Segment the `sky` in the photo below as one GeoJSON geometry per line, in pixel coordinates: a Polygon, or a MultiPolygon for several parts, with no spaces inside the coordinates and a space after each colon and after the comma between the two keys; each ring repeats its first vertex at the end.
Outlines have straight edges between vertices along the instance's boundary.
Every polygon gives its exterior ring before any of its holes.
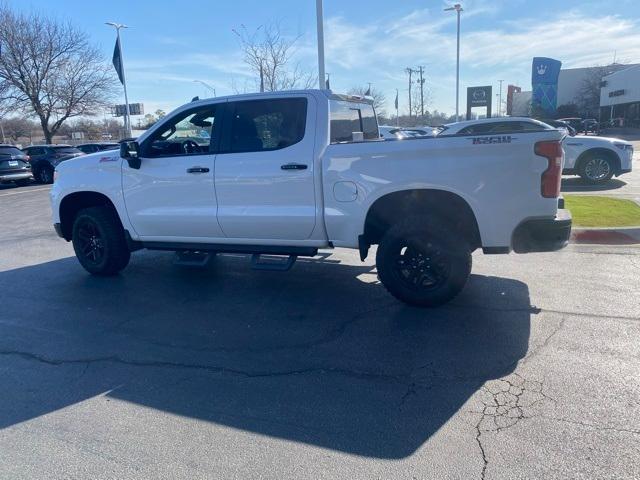
{"type": "MultiPolygon", "coordinates": [[[[439,110],[452,115],[455,111],[455,69],[456,25],[455,12],[444,12],[444,8],[459,2],[464,8],[461,21],[461,112],[465,110],[466,86],[493,85],[496,93],[500,82],[518,85],[530,90],[531,63],[533,56],[547,56],[561,60],[564,68],[610,64],[615,57],[618,62],[640,63],[640,0],[461,0],[457,2],[446,0],[324,0],[326,59],[326,71],[331,73],[331,89],[340,93],[370,83],[386,97],[386,111],[395,114],[393,103],[398,88],[401,115],[408,110],[408,79],[405,68],[425,66],[428,110],[439,110]]],[[[116,21],[131,27],[122,31],[123,54],[130,102],[142,102],[146,112],[169,111],[197,96],[211,97],[211,90],[193,80],[203,81],[215,88],[217,96],[228,95],[255,84],[242,55],[234,30],[245,26],[250,32],[265,24],[279,23],[284,35],[298,38],[293,61],[306,71],[317,72],[315,0],[237,0],[233,1],[119,0],[96,1],[78,0],[7,0],[13,8],[27,12],[33,11],[71,22],[85,31],[110,62],[115,40],[115,31],[103,22],[116,21]]]]}

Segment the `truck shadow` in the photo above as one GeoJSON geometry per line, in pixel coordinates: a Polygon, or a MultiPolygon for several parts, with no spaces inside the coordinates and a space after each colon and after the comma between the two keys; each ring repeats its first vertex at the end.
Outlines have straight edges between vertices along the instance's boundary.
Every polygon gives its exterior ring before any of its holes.
{"type": "Polygon", "coordinates": [[[172,266],[168,254],[146,252],[136,255],[124,275],[107,280],[86,275],[71,258],[0,273],[0,280],[7,294],[0,323],[0,358],[5,372],[0,378],[0,429],[102,396],[106,400],[126,402],[235,429],[369,457],[398,459],[411,455],[462,408],[486,381],[508,375],[528,351],[531,308],[527,285],[511,279],[473,275],[463,293],[449,306],[431,310],[412,309],[393,300],[376,280],[372,267],[343,264],[332,255],[316,261],[300,261],[289,274],[250,271],[245,259],[234,257],[217,260],[209,270],[197,271],[172,266]]]}
{"type": "Polygon", "coordinates": [[[616,178],[612,179],[605,183],[600,185],[591,185],[584,182],[580,177],[573,177],[569,178],[562,178],[561,191],[564,192],[605,191],[612,190],[616,190],[627,185],[625,181],[616,178]]]}

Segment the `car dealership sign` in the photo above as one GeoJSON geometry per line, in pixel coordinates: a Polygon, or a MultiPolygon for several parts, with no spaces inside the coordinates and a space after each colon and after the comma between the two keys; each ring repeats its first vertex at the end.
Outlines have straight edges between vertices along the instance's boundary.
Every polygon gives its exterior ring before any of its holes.
{"type": "Polygon", "coordinates": [[[471,109],[477,107],[486,107],[487,111],[487,118],[491,117],[492,95],[492,86],[476,86],[476,87],[467,87],[467,120],[471,120],[471,109]]]}

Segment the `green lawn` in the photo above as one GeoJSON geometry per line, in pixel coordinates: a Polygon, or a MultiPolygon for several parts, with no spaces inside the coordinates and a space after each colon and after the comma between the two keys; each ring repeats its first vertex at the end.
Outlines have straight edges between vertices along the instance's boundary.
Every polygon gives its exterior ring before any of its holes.
{"type": "Polygon", "coordinates": [[[615,227],[640,226],[640,206],[631,200],[624,200],[607,197],[586,195],[565,195],[565,204],[567,209],[570,210],[573,217],[573,223],[576,226],[589,227],[615,227]]]}

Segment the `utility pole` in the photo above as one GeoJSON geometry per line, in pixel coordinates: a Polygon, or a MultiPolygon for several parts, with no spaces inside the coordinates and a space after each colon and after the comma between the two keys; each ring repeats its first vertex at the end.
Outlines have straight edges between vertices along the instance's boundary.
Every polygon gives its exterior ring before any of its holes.
{"type": "Polygon", "coordinates": [[[421,116],[424,117],[424,94],[423,90],[424,84],[425,81],[423,77],[423,73],[424,67],[420,65],[419,70],[420,78],[418,82],[420,85],[421,106],[421,116]]]}
{"type": "Polygon", "coordinates": [[[497,116],[500,117],[502,116],[502,87],[504,80],[498,80],[499,82],[499,103],[497,111],[497,116]]]}
{"type": "Polygon", "coordinates": [[[407,67],[404,72],[407,72],[409,76],[409,87],[408,96],[409,114],[409,118],[411,118],[412,114],[412,75],[414,72],[413,68],[407,67]]]}

